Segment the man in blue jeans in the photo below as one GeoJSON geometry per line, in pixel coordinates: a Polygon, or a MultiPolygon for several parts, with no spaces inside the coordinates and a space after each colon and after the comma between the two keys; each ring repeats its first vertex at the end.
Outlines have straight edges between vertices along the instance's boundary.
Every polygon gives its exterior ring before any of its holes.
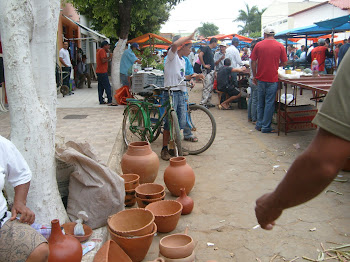
{"type": "Polygon", "coordinates": [[[108,99],[108,105],[112,105],[111,87],[108,76],[108,62],[112,60],[112,53],[110,53],[110,46],[108,42],[104,40],[101,44],[101,48],[97,50],[96,59],[96,71],[98,83],[98,96],[100,105],[105,104],[107,104],[106,103],[103,98],[103,94],[105,91],[108,99]]]}
{"type": "Polygon", "coordinates": [[[278,84],[278,70],[279,66],[286,66],[288,59],[283,45],[275,40],[274,36],[275,32],[273,28],[267,26],[264,30],[264,40],[256,44],[251,55],[251,60],[253,79],[253,83],[258,85],[258,97],[257,120],[255,129],[264,133],[274,133],[276,132],[271,126],[272,119],[275,108],[275,101],[278,84]]]}

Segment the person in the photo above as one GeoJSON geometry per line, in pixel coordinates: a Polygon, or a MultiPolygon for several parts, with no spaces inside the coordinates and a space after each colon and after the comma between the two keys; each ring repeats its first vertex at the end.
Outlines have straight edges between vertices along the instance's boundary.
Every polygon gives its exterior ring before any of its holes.
{"type": "MultiPolygon", "coordinates": [[[[298,65],[302,64],[300,63],[305,63],[307,58],[307,49],[305,46],[303,49],[302,47],[302,52],[300,54],[299,58],[295,60],[295,64],[298,65]]],[[[299,49],[298,51],[300,51],[299,49]]]]}
{"type": "Polygon", "coordinates": [[[100,105],[105,104],[107,103],[104,101],[103,94],[105,90],[107,97],[108,101],[107,105],[112,105],[111,87],[108,76],[108,61],[112,61],[112,56],[113,54],[109,52],[110,46],[108,42],[104,40],[101,44],[101,48],[97,50],[96,57],[96,71],[98,83],[98,97],[100,105]]]}
{"type": "Polygon", "coordinates": [[[301,48],[296,51],[296,55],[298,58],[296,59],[299,59],[300,58],[302,53],[304,52],[305,46],[303,45],[302,44],[301,48]]]}
{"type": "MultiPolygon", "coordinates": [[[[59,54],[59,60],[61,64],[61,68],[63,73],[63,79],[62,84],[67,86],[70,87],[70,80],[71,70],[72,66],[69,52],[68,50],[69,44],[66,40],[63,44],[63,48],[60,49],[59,54]]],[[[73,94],[75,94],[71,92],[71,89],[69,89],[69,95],[73,94]]]]}
{"type": "Polygon", "coordinates": [[[332,57],[332,55],[327,48],[325,39],[322,38],[318,40],[318,46],[314,48],[311,52],[311,61],[313,61],[316,57],[316,59],[318,62],[318,71],[322,73],[326,73],[325,66],[325,61],[326,57],[332,57]]]}
{"type": "Polygon", "coordinates": [[[287,57],[289,62],[293,63],[296,57],[294,56],[296,56],[295,53],[295,49],[293,45],[288,45],[287,48],[287,57]]]}
{"type": "Polygon", "coordinates": [[[231,46],[229,46],[226,50],[226,58],[229,58],[231,62],[231,67],[236,68],[238,68],[242,66],[243,65],[238,48],[237,48],[239,44],[239,40],[237,37],[233,37],[231,46]]]}
{"type": "Polygon", "coordinates": [[[350,105],[348,102],[350,95],[350,90],[348,86],[350,79],[348,72],[350,65],[350,52],[345,55],[342,63],[345,63],[339,69],[324,103],[313,121],[319,128],[315,136],[312,141],[303,153],[295,160],[282,180],[272,193],[265,194],[256,200],[255,213],[261,228],[269,230],[273,229],[275,222],[281,215],[285,209],[299,205],[312,199],[321,193],[331,183],[350,156],[350,134],[349,130],[350,122],[350,105]]]}
{"type": "Polygon", "coordinates": [[[219,48],[218,52],[215,52],[214,57],[215,68],[216,72],[221,68],[224,66],[224,62],[226,50],[226,43],[223,41],[219,43],[219,48]]]}
{"type": "Polygon", "coordinates": [[[218,40],[215,37],[211,38],[210,42],[208,46],[202,46],[200,49],[199,58],[201,65],[203,69],[202,72],[205,78],[204,77],[203,85],[202,98],[200,104],[208,108],[210,107],[214,107],[216,106],[211,103],[210,104],[211,99],[214,81],[214,72],[215,67],[214,58],[212,50],[212,49],[216,49],[218,40]]]}
{"type": "MultiPolygon", "coordinates": [[[[185,75],[186,67],[186,62],[183,56],[187,56],[191,50],[192,43],[191,39],[193,38],[196,31],[194,31],[190,36],[180,38],[179,36],[174,37],[172,44],[168,52],[164,68],[164,86],[177,86],[170,89],[172,94],[174,111],[176,111],[178,118],[180,129],[184,129],[186,126],[186,94],[187,88],[185,82],[180,80],[191,79],[192,75],[185,75]]],[[[166,161],[170,159],[171,155],[174,155],[173,149],[169,150],[168,147],[170,136],[169,126],[167,118],[166,118],[164,126],[163,137],[163,146],[161,152],[161,158],[166,161]]],[[[162,103],[169,99],[167,90],[163,95],[162,103]]]]}
{"type": "Polygon", "coordinates": [[[192,68],[195,62],[195,55],[196,53],[195,48],[192,48],[190,54],[188,56],[190,62],[192,66],[192,68]]]}
{"type": "Polygon", "coordinates": [[[34,223],[35,215],[26,205],[26,201],[32,175],[27,163],[21,154],[17,149],[13,143],[1,136],[0,137],[0,248],[0,261],[12,262],[16,261],[39,262],[48,260],[49,250],[47,242],[45,238],[31,227],[29,226],[34,223]],[[2,191],[4,187],[5,179],[14,187],[14,202],[10,212],[7,209],[7,203],[2,191]]]}
{"type": "Polygon", "coordinates": [[[246,47],[243,48],[243,53],[241,59],[243,61],[249,61],[249,59],[248,48],[246,47]]]}
{"type": "MultiPolygon", "coordinates": [[[[217,73],[217,90],[223,92],[229,96],[230,97],[221,102],[220,100],[220,103],[218,107],[220,110],[226,110],[230,109],[229,103],[240,98],[242,94],[241,93],[238,88],[237,74],[235,73],[239,72],[243,72],[245,69],[245,67],[240,68],[233,68],[229,65],[231,65],[231,61],[228,57],[224,61],[224,67],[221,68],[217,73]]],[[[222,96],[222,100],[223,100],[225,96],[222,96]]]]}
{"type": "Polygon", "coordinates": [[[340,49],[343,44],[341,43],[339,43],[336,47],[334,51],[335,68],[336,67],[339,65],[338,58],[339,53],[340,49]]]}
{"type": "MultiPolygon", "coordinates": [[[[346,43],[340,47],[338,55],[338,68],[342,60],[350,46],[350,43],[348,42],[346,43]]],[[[349,36],[349,40],[350,42],[350,38],[349,36]]]]}
{"type": "Polygon", "coordinates": [[[136,43],[132,43],[130,47],[125,50],[121,58],[120,67],[120,79],[123,86],[130,86],[129,78],[132,72],[131,71],[132,67],[135,62],[140,64],[141,60],[137,58],[135,54],[135,50],[139,50],[139,45],[136,43]]]}
{"type": "Polygon", "coordinates": [[[82,60],[78,63],[77,68],[78,84],[78,88],[83,88],[84,83],[87,79],[88,87],[89,88],[91,88],[91,79],[90,75],[88,71],[88,67],[86,63],[86,59],[87,59],[86,55],[83,55],[82,58],[82,60]]]}
{"type": "Polygon", "coordinates": [[[253,78],[253,83],[258,85],[258,98],[257,121],[255,129],[264,133],[273,133],[276,131],[271,128],[271,124],[275,106],[275,99],[277,91],[278,81],[278,70],[279,66],[286,66],[288,59],[285,50],[282,44],[276,41],[274,37],[275,33],[274,29],[270,27],[265,27],[264,32],[264,40],[256,44],[251,55],[252,64],[251,62],[253,78]]]}

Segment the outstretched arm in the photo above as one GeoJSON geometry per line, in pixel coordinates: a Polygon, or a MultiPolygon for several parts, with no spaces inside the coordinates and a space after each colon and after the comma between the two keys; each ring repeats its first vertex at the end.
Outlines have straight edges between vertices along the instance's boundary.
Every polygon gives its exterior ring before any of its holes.
{"type": "Polygon", "coordinates": [[[184,37],[182,37],[177,40],[173,43],[172,42],[171,49],[174,54],[177,51],[178,47],[179,47],[187,41],[191,40],[193,39],[196,32],[196,29],[191,35],[184,37]]]}
{"type": "Polygon", "coordinates": [[[26,206],[26,202],[27,196],[29,190],[30,182],[27,183],[19,185],[14,188],[15,191],[14,202],[13,206],[11,210],[12,215],[10,220],[14,220],[18,214],[21,214],[20,219],[19,221],[22,223],[33,224],[35,220],[35,214],[26,206]]]}

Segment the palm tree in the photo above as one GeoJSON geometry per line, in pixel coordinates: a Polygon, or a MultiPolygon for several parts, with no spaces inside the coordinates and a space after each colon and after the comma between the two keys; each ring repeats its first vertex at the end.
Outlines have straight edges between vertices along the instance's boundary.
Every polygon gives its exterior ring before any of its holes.
{"type": "Polygon", "coordinates": [[[236,22],[243,22],[244,25],[240,25],[238,26],[242,29],[238,32],[240,34],[249,36],[251,33],[256,32],[261,30],[261,16],[265,9],[259,11],[258,7],[255,4],[253,7],[249,8],[249,4],[245,3],[246,9],[246,11],[241,9],[239,10],[239,14],[237,18],[233,21],[236,22]]]}

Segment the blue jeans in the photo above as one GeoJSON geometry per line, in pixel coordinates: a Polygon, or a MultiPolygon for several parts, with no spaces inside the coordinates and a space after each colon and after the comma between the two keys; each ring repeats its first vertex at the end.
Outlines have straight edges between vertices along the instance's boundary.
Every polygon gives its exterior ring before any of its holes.
{"type": "Polygon", "coordinates": [[[128,76],[124,74],[120,73],[120,80],[122,84],[122,86],[129,86],[128,76]]]}
{"type": "Polygon", "coordinates": [[[103,93],[105,90],[108,99],[108,103],[112,103],[111,91],[111,87],[108,76],[108,73],[97,73],[98,87],[98,93],[99,103],[102,104],[104,103],[103,97],[103,93]]]}
{"type": "MultiPolygon", "coordinates": [[[[177,91],[175,92],[171,92],[172,94],[173,103],[173,107],[177,115],[179,123],[180,129],[184,129],[187,124],[186,123],[186,114],[187,110],[186,97],[185,93],[181,91],[177,91]]],[[[162,98],[162,102],[160,103],[164,104],[169,98],[168,93],[169,92],[165,91],[162,98]]],[[[165,130],[169,130],[168,119],[169,118],[165,117],[165,121],[164,128],[165,130]]]]}
{"type": "Polygon", "coordinates": [[[249,87],[251,87],[251,93],[248,102],[248,120],[252,120],[250,121],[255,122],[257,121],[257,115],[258,97],[258,89],[257,85],[254,84],[250,78],[249,80],[249,87]]]}
{"type": "Polygon", "coordinates": [[[275,102],[278,84],[277,82],[268,82],[258,81],[258,101],[257,116],[257,120],[256,129],[259,130],[261,129],[261,132],[266,133],[270,132],[272,131],[271,124],[273,115],[275,108],[275,102]]]}

